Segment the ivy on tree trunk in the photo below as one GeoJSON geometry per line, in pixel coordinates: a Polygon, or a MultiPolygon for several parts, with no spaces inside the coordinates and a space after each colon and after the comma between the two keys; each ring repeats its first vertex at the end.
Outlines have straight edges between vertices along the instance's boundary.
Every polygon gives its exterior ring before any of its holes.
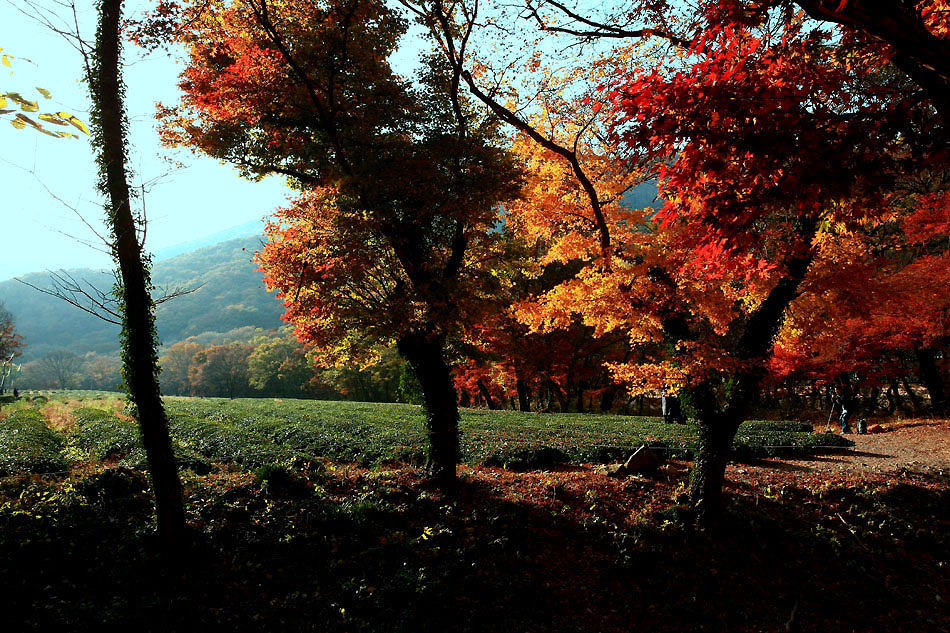
{"type": "Polygon", "coordinates": [[[123,374],[129,398],[134,405],[142,436],[155,497],[158,534],[165,545],[181,542],[185,529],[182,494],[157,377],[159,372],[155,340],[154,304],[150,294],[152,287],[147,262],[137,235],[126,168],[127,126],[123,102],[124,88],[120,72],[120,28],[122,0],[101,0],[100,17],[92,63],[88,78],[93,105],[91,120],[100,173],[99,189],[107,196],[107,217],[112,237],[112,254],[119,267],[121,282],[116,289],[122,320],[122,346],[123,374]]]}

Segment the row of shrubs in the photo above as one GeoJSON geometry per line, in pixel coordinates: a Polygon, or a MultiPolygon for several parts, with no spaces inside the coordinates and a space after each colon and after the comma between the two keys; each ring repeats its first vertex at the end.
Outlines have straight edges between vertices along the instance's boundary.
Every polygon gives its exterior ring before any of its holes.
{"type": "MultiPolygon", "coordinates": [[[[347,404],[292,401],[218,401],[189,399],[171,402],[169,424],[178,466],[205,475],[217,461],[247,472],[265,465],[319,457],[368,465],[388,460],[419,465],[425,458],[425,437],[418,409],[407,405],[347,404]]],[[[516,468],[537,468],[565,462],[603,463],[621,460],[636,446],[647,444],[669,457],[691,457],[697,432],[695,426],[662,424],[653,418],[570,416],[543,416],[513,412],[465,412],[460,423],[462,462],[516,468]]],[[[16,411],[0,424],[0,475],[62,471],[74,460],[115,461],[130,468],[144,469],[145,455],[136,425],[102,409],[82,408],[74,412],[75,425],[67,432],[49,430],[41,413],[30,409],[16,411]]],[[[750,421],[742,425],[733,447],[738,459],[812,453],[830,447],[852,446],[852,442],[838,435],[812,433],[810,426],[794,422],[750,421]]]]}
{"type": "Polygon", "coordinates": [[[43,473],[63,471],[68,468],[68,462],[63,455],[64,437],[49,428],[43,415],[37,411],[30,409],[14,411],[0,422],[0,477],[21,473],[43,473]]]}

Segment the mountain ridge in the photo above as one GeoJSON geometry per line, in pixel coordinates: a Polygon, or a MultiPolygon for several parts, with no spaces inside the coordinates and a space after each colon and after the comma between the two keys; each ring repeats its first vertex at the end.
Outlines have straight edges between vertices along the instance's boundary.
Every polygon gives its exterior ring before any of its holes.
{"type": "MultiPolygon", "coordinates": [[[[251,261],[253,253],[261,247],[261,236],[257,235],[224,241],[154,262],[152,270],[153,282],[158,289],[186,288],[192,291],[162,303],[156,309],[157,328],[161,344],[166,347],[191,336],[221,334],[243,327],[273,329],[281,326],[282,304],[263,287],[262,276],[251,261]]],[[[62,349],[81,355],[88,353],[111,355],[119,353],[119,328],[13,279],[0,283],[0,300],[13,315],[17,329],[27,342],[21,362],[38,359],[50,351],[62,349]]],[[[77,280],[84,281],[101,291],[109,292],[115,282],[111,271],[78,268],[64,271],[77,280]]],[[[17,278],[41,288],[50,286],[48,273],[31,273],[17,278]]]]}

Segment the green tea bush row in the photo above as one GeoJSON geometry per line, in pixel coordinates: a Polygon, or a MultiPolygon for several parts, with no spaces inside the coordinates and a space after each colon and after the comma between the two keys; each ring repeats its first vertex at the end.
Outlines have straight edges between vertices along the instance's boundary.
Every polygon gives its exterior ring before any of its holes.
{"type": "MultiPolygon", "coordinates": [[[[136,424],[119,418],[109,411],[82,407],[74,412],[75,425],[69,436],[70,446],[82,457],[98,460],[118,459],[121,464],[140,470],[146,469],[147,461],[139,430],[136,424]]],[[[211,462],[172,437],[173,449],[178,467],[191,470],[199,474],[205,474],[211,471],[211,462]]]]}
{"type": "Polygon", "coordinates": [[[62,454],[63,442],[62,437],[46,425],[45,418],[37,411],[24,409],[12,413],[0,422],[0,476],[35,473],[35,474],[65,471],[69,464],[62,454]]]}
{"type": "MultiPolygon", "coordinates": [[[[385,459],[417,464],[423,462],[426,446],[423,414],[418,406],[391,404],[254,399],[182,399],[172,402],[171,410],[260,436],[297,453],[368,465],[385,459]]],[[[642,443],[653,447],[665,457],[691,458],[698,434],[695,426],[663,424],[658,418],[626,416],[596,416],[580,414],[549,415],[506,411],[462,410],[460,424],[460,451],[464,463],[498,465],[514,468],[542,468],[557,462],[605,463],[621,460],[642,443]]],[[[809,425],[791,421],[753,421],[742,424],[734,448],[736,458],[746,459],[776,455],[805,454],[851,444],[838,436],[813,434],[809,425]]]]}
{"type": "Polygon", "coordinates": [[[93,460],[123,459],[138,452],[144,454],[139,431],[135,424],[118,418],[109,411],[90,408],[80,408],[73,412],[75,423],[70,435],[70,444],[93,460]]]}
{"type": "Polygon", "coordinates": [[[785,420],[780,421],[760,420],[749,420],[742,423],[739,432],[804,432],[809,433],[813,432],[813,428],[811,424],[785,420]]]}
{"type": "Polygon", "coordinates": [[[285,446],[276,444],[264,437],[227,424],[180,413],[173,413],[169,418],[169,429],[177,444],[187,449],[212,460],[229,463],[246,470],[251,470],[264,465],[290,461],[299,455],[285,446]]]}
{"type": "Polygon", "coordinates": [[[741,427],[733,443],[733,458],[738,460],[780,456],[810,455],[824,451],[850,447],[854,446],[854,442],[843,436],[831,433],[798,432],[784,431],[746,432],[741,427]]]}

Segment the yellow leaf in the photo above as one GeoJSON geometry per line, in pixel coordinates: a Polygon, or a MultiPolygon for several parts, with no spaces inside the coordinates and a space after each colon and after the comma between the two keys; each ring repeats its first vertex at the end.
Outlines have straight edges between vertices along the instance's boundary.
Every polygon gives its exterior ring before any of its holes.
{"type": "Polygon", "coordinates": [[[39,115],[38,119],[54,124],[64,126],[69,124],[57,115],[44,113],[39,115]]]}
{"type": "Polygon", "coordinates": [[[51,99],[51,95],[50,91],[40,87],[36,87],[36,90],[42,94],[46,99],[51,99]]]}
{"type": "Polygon", "coordinates": [[[27,124],[39,130],[42,129],[42,125],[33,120],[27,116],[23,114],[16,114],[16,119],[22,121],[27,124]]]}
{"type": "Polygon", "coordinates": [[[7,100],[5,96],[4,95],[0,95],[0,109],[5,108],[7,105],[7,100]]]}
{"type": "Polygon", "coordinates": [[[35,112],[39,110],[38,103],[25,99],[18,93],[6,93],[6,97],[20,105],[21,110],[28,112],[35,112]]]}
{"type": "Polygon", "coordinates": [[[59,112],[55,114],[84,133],[88,135],[89,131],[87,127],[81,120],[67,112],[59,112]]]}
{"type": "Polygon", "coordinates": [[[11,57],[10,55],[4,54],[0,60],[2,64],[8,67],[12,67],[11,60],[10,62],[11,57]]]}
{"type": "Polygon", "coordinates": [[[26,125],[26,124],[18,119],[12,119],[10,122],[15,128],[20,129],[24,129],[26,125]]]}

